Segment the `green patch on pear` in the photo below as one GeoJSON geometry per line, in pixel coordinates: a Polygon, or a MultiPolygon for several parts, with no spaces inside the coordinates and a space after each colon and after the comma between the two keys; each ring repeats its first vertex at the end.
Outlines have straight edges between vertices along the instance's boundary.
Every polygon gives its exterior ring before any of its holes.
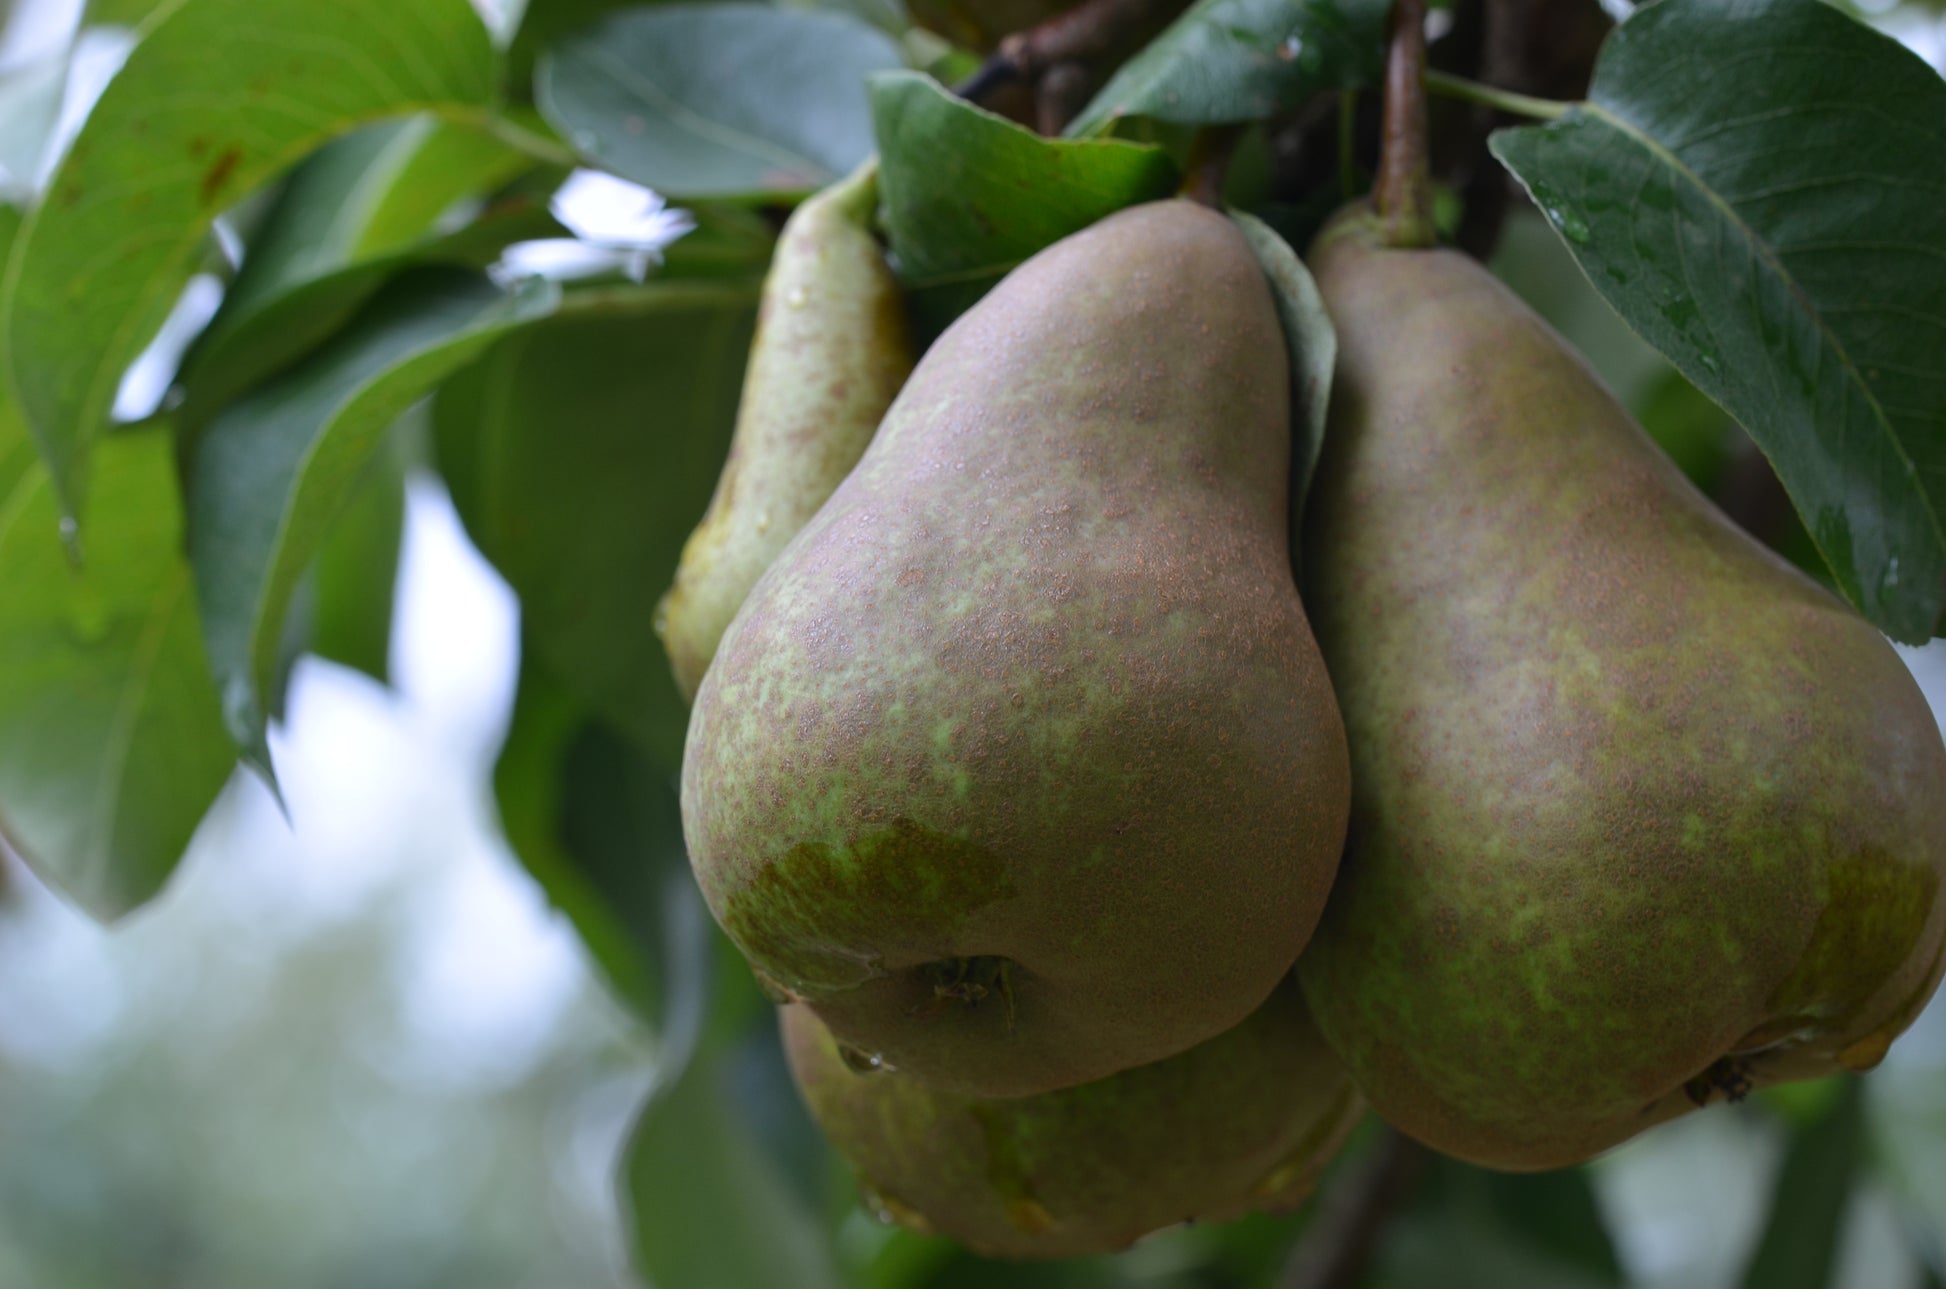
{"type": "Polygon", "coordinates": [[[805,1001],[844,1043],[946,1088],[983,1096],[1024,1096],[1082,1083],[1176,1054],[1239,1023],[1266,999],[1307,941],[1335,872],[1350,792],[1341,723],[1292,578],[1288,548],[1290,370],[1268,283],[1242,234],[1215,211],[1176,200],[1129,208],[1037,254],[954,324],[921,361],[856,468],[760,581],[726,634],[696,700],[682,776],[685,835],[709,905],[757,970],[805,1001]],[[954,985],[960,963],[997,963],[979,990],[954,985]]]}

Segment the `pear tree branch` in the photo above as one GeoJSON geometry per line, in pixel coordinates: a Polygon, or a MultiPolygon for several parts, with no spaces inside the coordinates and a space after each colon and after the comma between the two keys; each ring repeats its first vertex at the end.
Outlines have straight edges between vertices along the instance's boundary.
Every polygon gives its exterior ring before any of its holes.
{"type": "Polygon", "coordinates": [[[1355,1289],[1391,1217],[1416,1189],[1428,1162],[1428,1150],[1388,1126],[1383,1139],[1365,1159],[1320,1196],[1313,1219],[1294,1249],[1279,1284],[1279,1289],[1355,1289]]]}

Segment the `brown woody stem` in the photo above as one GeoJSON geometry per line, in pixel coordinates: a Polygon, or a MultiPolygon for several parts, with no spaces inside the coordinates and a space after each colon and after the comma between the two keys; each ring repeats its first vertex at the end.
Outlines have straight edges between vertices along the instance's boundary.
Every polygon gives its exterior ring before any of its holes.
{"type": "Polygon", "coordinates": [[[1350,1289],[1358,1284],[1390,1217],[1415,1189],[1424,1172],[1428,1157],[1427,1149],[1386,1126],[1383,1139],[1367,1157],[1319,1198],[1317,1211],[1291,1255],[1279,1289],[1350,1289]]]}
{"type": "Polygon", "coordinates": [[[1403,248],[1435,245],[1428,143],[1428,119],[1423,79],[1426,71],[1425,0],[1393,0],[1387,61],[1381,154],[1374,198],[1385,245],[1403,248]]]}

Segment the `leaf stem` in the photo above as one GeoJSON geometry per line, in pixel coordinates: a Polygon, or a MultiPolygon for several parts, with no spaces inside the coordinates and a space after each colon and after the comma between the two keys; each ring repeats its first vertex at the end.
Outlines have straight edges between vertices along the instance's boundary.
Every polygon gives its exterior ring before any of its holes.
{"type": "Polygon", "coordinates": [[[1462,77],[1427,68],[1423,77],[1425,89],[1448,97],[1476,103],[1539,120],[1558,119],[1577,104],[1527,95],[1501,89],[1462,77]]]}
{"type": "Polygon", "coordinates": [[[1425,24],[1426,0],[1393,0],[1385,79],[1381,151],[1374,200],[1384,245],[1396,248],[1428,247],[1435,244],[1425,91],[1426,53],[1425,24]]]}

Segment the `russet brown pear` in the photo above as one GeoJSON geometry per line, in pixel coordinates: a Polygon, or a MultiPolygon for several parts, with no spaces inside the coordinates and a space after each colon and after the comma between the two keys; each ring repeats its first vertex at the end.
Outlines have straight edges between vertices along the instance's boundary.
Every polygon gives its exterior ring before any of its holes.
{"type": "Polygon", "coordinates": [[[1352,215],[1323,234],[1311,262],[1341,338],[1331,424],[1304,530],[1305,592],[1346,718],[1354,772],[1354,810],[1344,865],[1323,922],[1298,971],[1319,1023],[1376,1109],[1407,1133],[1460,1158],[1507,1170],[1552,1168],[1585,1159],[1674,1114],[1766,1084],[1871,1067],[1928,1000],[1939,980],[1946,921],[1946,755],[1934,717],[1893,649],[1853,610],[1745,535],[1696,492],[1564,342],[1478,264],[1452,251],[1385,249],[1371,220],[1352,215]]]}
{"type": "Polygon", "coordinates": [[[948,1090],[1019,1097],[1084,1082],[1176,1054],[1239,1023],[1265,1000],[1309,938],[1337,865],[1349,795],[1342,726],[1295,588],[1287,548],[1290,389],[1284,343],[1264,275],[1237,228],[1212,210],[1173,200],[1129,209],[1061,241],[1018,268],[931,346],[852,474],[761,579],[727,633],[696,700],[681,781],[685,832],[700,884],[717,918],[777,995],[802,999],[843,1043],[948,1090]]]}

